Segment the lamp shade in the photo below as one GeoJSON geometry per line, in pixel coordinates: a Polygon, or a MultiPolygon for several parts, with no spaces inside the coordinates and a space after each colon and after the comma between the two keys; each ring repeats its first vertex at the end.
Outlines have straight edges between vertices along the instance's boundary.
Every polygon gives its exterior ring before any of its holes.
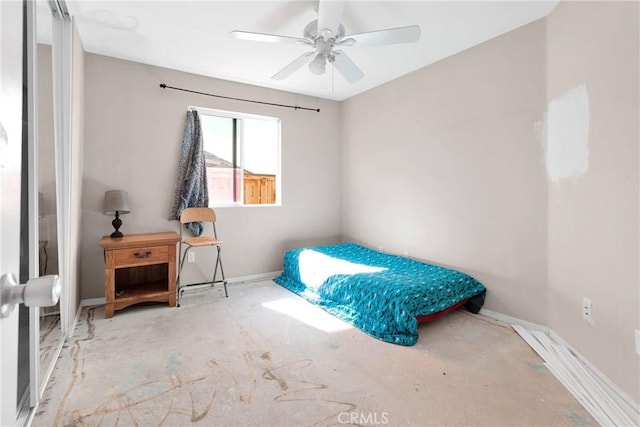
{"type": "Polygon", "coordinates": [[[113,215],[117,212],[120,214],[126,214],[130,212],[127,192],[119,190],[113,190],[105,192],[104,201],[103,213],[106,215],[113,215]]]}

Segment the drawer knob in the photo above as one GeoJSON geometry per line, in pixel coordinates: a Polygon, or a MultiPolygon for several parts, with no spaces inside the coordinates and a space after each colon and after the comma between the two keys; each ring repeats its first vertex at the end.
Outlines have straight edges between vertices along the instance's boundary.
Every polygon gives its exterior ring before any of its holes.
{"type": "Polygon", "coordinates": [[[142,259],[147,258],[153,253],[150,251],[145,251],[147,252],[143,253],[138,252],[134,253],[134,256],[137,258],[142,259]]]}

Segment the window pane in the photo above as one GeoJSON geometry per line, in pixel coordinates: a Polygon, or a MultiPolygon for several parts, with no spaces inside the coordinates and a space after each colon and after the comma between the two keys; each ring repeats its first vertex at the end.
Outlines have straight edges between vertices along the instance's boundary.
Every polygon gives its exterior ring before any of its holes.
{"type": "Polygon", "coordinates": [[[279,168],[279,122],[273,120],[243,119],[244,178],[245,204],[272,204],[276,202],[276,178],[279,168]]]}
{"type": "Polygon", "coordinates": [[[248,116],[241,113],[235,113],[205,109],[198,109],[200,114],[207,167],[210,205],[243,204],[276,204],[278,198],[276,192],[280,184],[280,120],[272,117],[248,116]]]}
{"type": "Polygon", "coordinates": [[[234,162],[234,119],[207,115],[200,115],[203,137],[204,149],[206,160],[210,203],[221,204],[234,202],[239,199],[239,184],[240,174],[234,162]]]}
{"type": "Polygon", "coordinates": [[[245,170],[255,174],[268,174],[275,175],[278,170],[278,145],[279,123],[275,121],[248,119],[244,119],[244,164],[245,170]]]}

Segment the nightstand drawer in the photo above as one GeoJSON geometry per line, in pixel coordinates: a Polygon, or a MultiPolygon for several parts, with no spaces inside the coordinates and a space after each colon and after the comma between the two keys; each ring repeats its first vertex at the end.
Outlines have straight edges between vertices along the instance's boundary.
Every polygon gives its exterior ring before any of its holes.
{"type": "Polygon", "coordinates": [[[164,262],[168,262],[168,247],[166,246],[154,246],[126,249],[115,250],[115,264],[119,267],[156,264],[164,262]]]}

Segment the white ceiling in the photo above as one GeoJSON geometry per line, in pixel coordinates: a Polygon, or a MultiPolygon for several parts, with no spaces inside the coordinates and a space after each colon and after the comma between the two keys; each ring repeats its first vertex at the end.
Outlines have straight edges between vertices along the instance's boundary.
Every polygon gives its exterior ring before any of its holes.
{"type": "Polygon", "coordinates": [[[233,29],[300,37],[306,24],[317,18],[312,1],[121,1],[67,0],[68,8],[76,20],[84,48],[88,52],[219,78],[335,100],[343,100],[545,16],[554,8],[558,1],[347,1],[342,22],[348,34],[419,24],[423,32],[417,43],[376,47],[348,47],[342,48],[365,73],[365,78],[353,84],[348,83],[329,66],[325,75],[317,76],[304,67],[284,81],[273,81],[270,77],[301,54],[310,50],[305,46],[265,43],[237,40],[228,35],[233,29]]]}

